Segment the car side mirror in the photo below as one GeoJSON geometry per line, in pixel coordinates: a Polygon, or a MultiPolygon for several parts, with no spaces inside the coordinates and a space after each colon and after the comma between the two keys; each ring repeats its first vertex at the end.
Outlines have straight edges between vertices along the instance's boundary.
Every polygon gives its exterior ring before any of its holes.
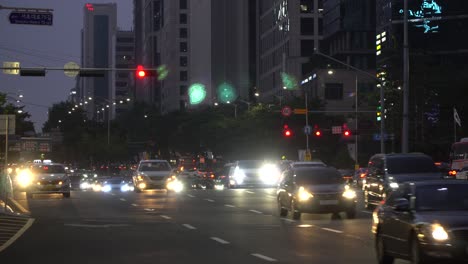
{"type": "Polygon", "coordinates": [[[410,204],[408,200],[404,198],[400,198],[395,200],[394,210],[397,211],[409,211],[410,207],[410,204]]]}

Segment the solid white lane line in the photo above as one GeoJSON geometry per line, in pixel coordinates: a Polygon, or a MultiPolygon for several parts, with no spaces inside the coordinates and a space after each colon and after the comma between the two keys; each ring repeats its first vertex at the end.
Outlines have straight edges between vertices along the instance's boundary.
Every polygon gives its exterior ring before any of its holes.
{"type": "Polygon", "coordinates": [[[126,199],[122,198],[119,199],[122,201],[126,201],[126,199]]]}
{"type": "Polygon", "coordinates": [[[360,212],[362,212],[367,214],[371,214],[374,212],[370,211],[366,211],[364,210],[360,212]]]}
{"type": "Polygon", "coordinates": [[[251,194],[254,194],[256,192],[248,191],[244,191],[251,194]]]}
{"type": "Polygon", "coordinates": [[[224,244],[230,244],[230,242],[229,242],[217,237],[211,237],[209,238],[219,243],[224,244]]]}
{"type": "Polygon", "coordinates": [[[192,198],[195,198],[195,196],[190,194],[188,194],[186,195],[192,198]]]}
{"type": "Polygon", "coordinates": [[[210,199],[205,199],[206,201],[211,202],[216,202],[214,200],[210,199]]]}
{"type": "Polygon", "coordinates": [[[163,218],[168,220],[173,218],[169,217],[171,216],[162,215],[160,216],[163,218]]]}
{"type": "Polygon", "coordinates": [[[184,224],[182,225],[188,229],[192,229],[191,230],[197,229],[193,226],[188,224],[184,224]]]}
{"type": "Polygon", "coordinates": [[[234,208],[236,206],[229,204],[225,204],[226,207],[229,207],[234,208]]]}
{"type": "Polygon", "coordinates": [[[30,228],[34,221],[34,219],[30,218],[32,219],[28,219],[27,223],[12,237],[2,245],[0,247],[0,252],[2,252],[4,250],[20,237],[23,235],[26,230],[30,228]]]}
{"type": "Polygon", "coordinates": [[[266,261],[272,262],[276,262],[277,260],[261,254],[255,253],[251,254],[252,256],[262,259],[266,261]]]}
{"type": "Polygon", "coordinates": [[[138,205],[134,203],[130,204],[135,207],[139,206],[138,205]]]}
{"type": "Polygon", "coordinates": [[[327,228],[322,228],[322,230],[328,231],[336,233],[341,233],[339,234],[343,233],[343,231],[327,228]]]}
{"type": "Polygon", "coordinates": [[[262,212],[255,210],[252,209],[248,211],[259,214],[262,214],[262,212]]]}

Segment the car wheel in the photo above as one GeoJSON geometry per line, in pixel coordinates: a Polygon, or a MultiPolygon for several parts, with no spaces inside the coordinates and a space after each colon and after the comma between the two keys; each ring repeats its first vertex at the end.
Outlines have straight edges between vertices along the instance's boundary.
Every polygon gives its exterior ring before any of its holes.
{"type": "Polygon", "coordinates": [[[278,198],[277,206],[278,204],[278,212],[280,217],[286,217],[288,213],[288,210],[282,207],[280,202],[278,198]]]}
{"type": "Polygon", "coordinates": [[[300,220],[301,216],[302,213],[296,208],[295,203],[293,200],[291,208],[292,216],[293,220],[300,220]]]}
{"type": "Polygon", "coordinates": [[[384,243],[383,239],[379,233],[376,236],[376,251],[377,259],[379,264],[393,264],[395,258],[387,254],[384,243]]]}
{"type": "Polygon", "coordinates": [[[426,256],[421,251],[418,240],[415,235],[414,237],[413,235],[411,246],[411,263],[416,264],[429,263],[430,261],[430,259],[426,256]]]}
{"type": "Polygon", "coordinates": [[[70,198],[71,195],[70,192],[65,192],[67,193],[62,193],[63,197],[66,198],[70,198]]]}
{"type": "Polygon", "coordinates": [[[348,209],[350,210],[346,211],[346,215],[348,219],[355,219],[356,217],[356,210],[355,208],[351,208],[353,209],[348,209]]]}

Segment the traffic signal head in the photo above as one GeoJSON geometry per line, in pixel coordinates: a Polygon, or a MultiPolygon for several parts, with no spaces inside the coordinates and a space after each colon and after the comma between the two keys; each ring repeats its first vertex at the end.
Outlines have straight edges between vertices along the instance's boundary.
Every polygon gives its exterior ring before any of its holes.
{"type": "Polygon", "coordinates": [[[142,79],[146,77],[155,76],[157,76],[157,71],[155,70],[145,69],[142,65],[138,65],[136,70],[136,74],[138,78],[142,79]]]}
{"type": "Polygon", "coordinates": [[[344,130],[343,133],[344,136],[347,137],[351,136],[351,131],[349,130],[344,130]]]}
{"type": "Polygon", "coordinates": [[[314,133],[316,137],[320,137],[322,134],[320,130],[316,130],[318,131],[314,131],[316,132],[314,133]]]}
{"type": "Polygon", "coordinates": [[[376,115],[376,119],[379,123],[382,119],[382,115],[381,108],[382,110],[381,106],[379,106],[377,108],[376,115]]]}
{"type": "Polygon", "coordinates": [[[293,134],[292,130],[291,130],[287,124],[286,124],[284,125],[283,126],[283,136],[286,137],[291,137],[293,134]]]}

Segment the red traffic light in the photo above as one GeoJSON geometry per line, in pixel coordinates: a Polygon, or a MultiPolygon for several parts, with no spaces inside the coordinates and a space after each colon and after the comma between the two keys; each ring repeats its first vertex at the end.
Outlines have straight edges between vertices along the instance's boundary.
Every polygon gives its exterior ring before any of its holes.
{"type": "Polygon", "coordinates": [[[284,131],[284,136],[288,137],[292,136],[292,134],[291,130],[287,129],[284,131]]]}
{"type": "Polygon", "coordinates": [[[346,129],[343,133],[344,136],[347,137],[351,136],[351,131],[347,130],[346,129]]]}
{"type": "Polygon", "coordinates": [[[322,135],[321,131],[317,130],[316,132],[315,130],[315,136],[320,137],[322,135]]]}
{"type": "Polygon", "coordinates": [[[146,76],[146,72],[143,67],[142,65],[138,65],[137,68],[137,76],[140,78],[144,78],[146,76]]]}

